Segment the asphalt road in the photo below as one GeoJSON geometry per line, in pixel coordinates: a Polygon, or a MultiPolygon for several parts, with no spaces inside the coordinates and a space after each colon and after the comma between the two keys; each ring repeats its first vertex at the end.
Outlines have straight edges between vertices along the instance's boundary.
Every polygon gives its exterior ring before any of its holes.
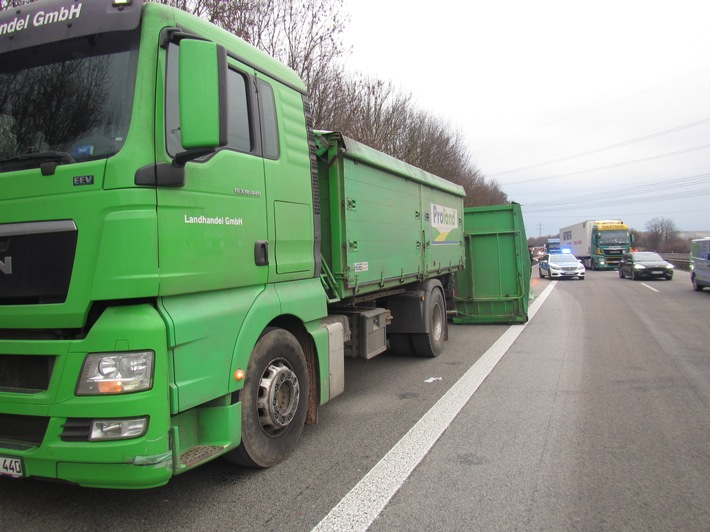
{"type": "Polygon", "coordinates": [[[346,361],[346,393],[321,409],[319,425],[307,426],[296,453],[285,463],[264,471],[239,469],[219,460],[173,479],[166,487],[143,491],[92,490],[58,484],[0,479],[0,530],[311,530],[321,523],[321,529],[424,530],[710,530],[710,291],[693,293],[687,272],[677,271],[675,280],[642,282],[618,279],[616,272],[589,272],[585,282],[539,280],[534,268],[533,287],[538,296],[535,315],[527,325],[450,326],[450,339],[444,353],[434,360],[382,355],[370,361],[346,361]],[[498,348],[497,363],[488,374],[480,368],[498,348]],[[351,513],[345,522],[332,518],[343,507],[351,513]],[[431,436],[431,444],[418,445],[431,436]],[[406,437],[411,428],[417,437],[406,437]]]}

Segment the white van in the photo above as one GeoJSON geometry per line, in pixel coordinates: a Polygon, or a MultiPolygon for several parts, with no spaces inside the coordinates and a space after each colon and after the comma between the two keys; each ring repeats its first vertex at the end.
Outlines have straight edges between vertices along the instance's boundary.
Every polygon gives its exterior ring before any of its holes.
{"type": "Polygon", "coordinates": [[[691,280],[694,290],[700,291],[705,287],[710,287],[710,236],[705,238],[697,239],[691,241],[690,265],[691,273],[691,280]]]}

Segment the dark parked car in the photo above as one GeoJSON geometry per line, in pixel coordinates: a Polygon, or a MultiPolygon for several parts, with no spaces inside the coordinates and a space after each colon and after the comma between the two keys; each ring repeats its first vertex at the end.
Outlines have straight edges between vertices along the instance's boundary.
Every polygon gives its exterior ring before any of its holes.
{"type": "Polygon", "coordinates": [[[658,253],[652,252],[632,252],[625,255],[620,263],[618,272],[620,278],[629,277],[634,280],[640,279],[663,278],[667,280],[672,280],[674,266],[662,258],[658,253]]]}

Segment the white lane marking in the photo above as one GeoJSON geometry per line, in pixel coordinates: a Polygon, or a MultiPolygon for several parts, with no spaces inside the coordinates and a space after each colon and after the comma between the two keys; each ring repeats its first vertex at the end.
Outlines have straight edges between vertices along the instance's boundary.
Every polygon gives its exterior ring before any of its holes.
{"type": "Polygon", "coordinates": [[[644,286],[649,289],[655,292],[659,292],[660,291],[652,287],[645,283],[641,283],[642,286],[644,286]]]}
{"type": "Polygon", "coordinates": [[[553,280],[543,292],[529,307],[527,324],[512,325],[415,425],[401,439],[322,520],[313,530],[318,532],[333,531],[365,531],[377,517],[460,411],[529,323],[558,282],[553,280]]]}

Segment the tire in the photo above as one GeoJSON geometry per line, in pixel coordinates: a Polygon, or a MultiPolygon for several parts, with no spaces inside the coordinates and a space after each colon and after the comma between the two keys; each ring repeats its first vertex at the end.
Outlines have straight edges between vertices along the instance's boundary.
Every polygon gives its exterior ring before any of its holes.
{"type": "Polygon", "coordinates": [[[544,276],[542,272],[542,270],[539,266],[539,278],[544,278],[544,276]]]}
{"type": "Polygon", "coordinates": [[[265,331],[254,348],[247,368],[245,384],[240,394],[241,402],[241,442],[239,446],[225,455],[226,459],[235,464],[248,467],[265,468],[275,465],[287,458],[295,448],[305,424],[309,391],[308,375],[305,357],[301,346],[292,334],[282,329],[273,328],[265,331]]]}
{"type": "Polygon", "coordinates": [[[414,351],[411,340],[411,335],[406,333],[392,333],[387,336],[390,344],[390,351],[396,355],[401,356],[411,356],[414,351]]]}
{"type": "Polygon", "coordinates": [[[625,277],[625,276],[621,268],[619,268],[618,272],[619,278],[624,279],[625,277]]]}
{"type": "Polygon", "coordinates": [[[698,284],[696,278],[694,274],[692,275],[691,276],[691,283],[692,281],[693,290],[698,292],[703,290],[703,286],[698,284]]]}
{"type": "Polygon", "coordinates": [[[638,279],[635,270],[632,269],[631,272],[631,278],[634,282],[635,281],[638,279]]]}
{"type": "Polygon", "coordinates": [[[431,358],[436,357],[442,352],[445,338],[446,322],[446,308],[443,296],[439,289],[433,289],[431,292],[427,318],[429,322],[429,333],[410,334],[414,354],[421,357],[427,357],[431,358]]]}

